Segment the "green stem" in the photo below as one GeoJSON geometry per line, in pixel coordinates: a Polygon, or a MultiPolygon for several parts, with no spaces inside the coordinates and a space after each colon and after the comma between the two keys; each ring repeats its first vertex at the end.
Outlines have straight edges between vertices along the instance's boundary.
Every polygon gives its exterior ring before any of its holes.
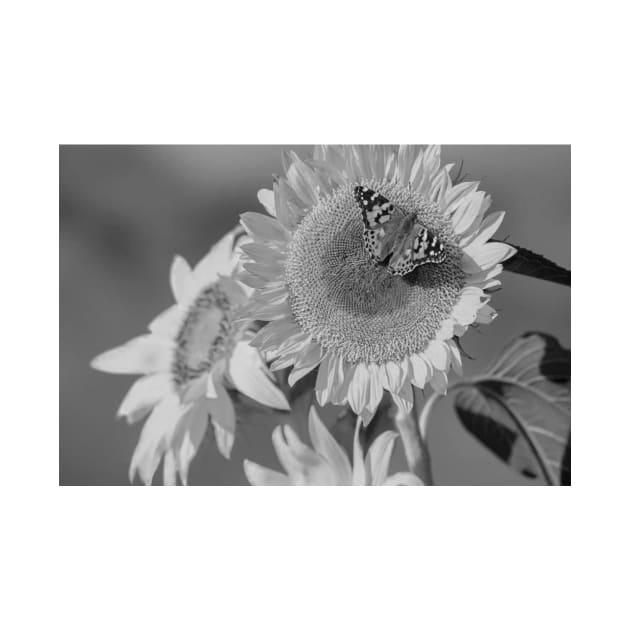
{"type": "MultiPolygon", "coordinates": [[[[445,396],[434,391],[427,400],[422,409],[416,422],[412,413],[407,415],[399,414],[396,418],[396,424],[402,440],[408,465],[411,472],[415,473],[426,485],[434,485],[431,469],[427,437],[429,416],[434,406],[439,399],[445,396]]],[[[450,388],[449,393],[459,388],[462,383],[456,383],[450,388]]],[[[418,406],[416,401],[414,409],[418,406]]]]}
{"type": "Polygon", "coordinates": [[[434,406],[437,401],[443,395],[436,393],[438,392],[433,392],[424,405],[419,415],[418,423],[419,427],[419,431],[421,436],[424,441],[426,441],[428,426],[428,422],[429,416],[434,406]]]}

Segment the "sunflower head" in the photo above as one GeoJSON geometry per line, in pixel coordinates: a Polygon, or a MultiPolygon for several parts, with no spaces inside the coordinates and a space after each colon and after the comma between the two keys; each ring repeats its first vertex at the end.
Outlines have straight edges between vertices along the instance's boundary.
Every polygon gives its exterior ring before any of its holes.
{"type": "Polygon", "coordinates": [[[229,457],[233,446],[236,423],[235,412],[228,390],[235,389],[267,406],[288,410],[288,402],[270,378],[266,365],[259,353],[249,342],[253,333],[249,329],[250,322],[238,319],[237,314],[247,299],[247,290],[231,277],[237,269],[240,245],[234,241],[243,231],[235,230],[222,238],[193,269],[178,255],[172,263],[170,277],[175,303],[149,324],[149,332],[98,356],[92,362],[92,366],[100,371],[142,375],[134,383],[121,404],[118,414],[133,422],[146,419],[128,471],[131,481],[138,474],[145,483],[151,483],[157,468],[162,460],[165,484],[175,484],[177,476],[186,484],[190,464],[200,447],[209,423],[213,429],[218,449],[224,457],[229,457]]]}
{"type": "Polygon", "coordinates": [[[491,199],[478,188],[478,182],[453,183],[450,176],[451,165],[441,165],[439,147],[318,147],[310,160],[302,161],[295,153],[285,155],[285,176],[275,180],[273,191],[261,191],[259,198],[271,216],[246,213],[241,220],[254,242],[245,246],[244,282],[255,289],[250,305],[252,317],[269,322],[257,335],[253,343],[275,357],[275,368],[293,366],[290,383],[317,367],[317,394],[319,402],[347,403],[367,420],[374,412],[386,389],[401,408],[408,410],[413,403],[412,385],[421,388],[429,382],[439,391],[445,391],[450,368],[461,371],[461,358],[456,341],[472,323],[487,323],[494,318],[487,291],[497,287],[502,262],[514,252],[508,244],[487,242],[501,224],[503,213],[486,214],[491,199]],[[417,225],[430,232],[444,247],[439,264],[410,265],[410,273],[393,274],[386,257],[375,261],[366,238],[367,226],[354,194],[357,186],[365,187],[387,199],[399,220],[381,224],[368,238],[381,238],[381,246],[412,242],[417,225]]]}
{"type": "Polygon", "coordinates": [[[446,249],[446,259],[438,265],[424,265],[403,276],[390,274],[386,266],[375,264],[366,253],[363,234],[364,228],[353,194],[353,184],[341,186],[319,201],[296,228],[286,256],[285,273],[291,308],[297,322],[327,350],[341,353],[350,364],[360,362],[380,364],[402,360],[409,355],[423,350],[448,316],[465,282],[465,275],[461,268],[462,253],[456,242],[450,222],[440,213],[436,204],[426,201],[411,188],[385,181],[362,183],[384,195],[398,207],[409,213],[415,213],[423,224],[441,239],[446,249]]]}

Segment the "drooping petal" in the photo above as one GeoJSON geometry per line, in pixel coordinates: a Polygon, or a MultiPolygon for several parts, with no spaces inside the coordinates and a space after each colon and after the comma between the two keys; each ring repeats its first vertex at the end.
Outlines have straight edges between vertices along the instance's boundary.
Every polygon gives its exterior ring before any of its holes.
{"type": "Polygon", "coordinates": [[[171,345],[165,340],[152,334],[148,334],[137,337],[118,347],[105,352],[94,358],[90,364],[93,368],[104,372],[124,374],[148,374],[168,370],[171,356],[171,345]]]}
{"type": "Polygon", "coordinates": [[[330,373],[330,379],[329,381],[331,389],[330,401],[335,404],[343,404],[346,400],[341,396],[345,389],[345,373],[344,375],[345,363],[344,358],[340,355],[334,355],[329,367],[330,373]]]}
{"type": "MultiPolygon", "coordinates": [[[[368,394],[367,409],[373,413],[375,412],[382,398],[384,390],[379,378],[378,366],[375,364],[368,364],[369,389],[368,394]]],[[[367,425],[367,423],[364,419],[364,424],[367,425]]],[[[367,421],[369,422],[370,417],[367,421]]]]}
{"type": "Polygon", "coordinates": [[[428,371],[427,364],[421,356],[414,354],[409,357],[410,364],[411,366],[412,382],[417,388],[423,388],[428,378],[428,371]]]}
{"type": "Polygon", "coordinates": [[[445,395],[447,391],[448,383],[448,379],[446,374],[440,371],[436,371],[431,379],[431,384],[435,391],[440,394],[445,395]]]}
{"type": "Polygon", "coordinates": [[[236,418],[234,408],[231,400],[223,385],[215,381],[216,398],[208,398],[206,403],[211,417],[211,421],[215,431],[215,437],[218,449],[225,458],[229,460],[233,444],[236,427],[236,418]]]}
{"type": "Polygon", "coordinates": [[[327,353],[323,358],[319,366],[318,371],[315,388],[318,402],[322,406],[329,402],[332,389],[330,364],[333,358],[331,354],[327,353]]]}
{"type": "MultiPolygon", "coordinates": [[[[358,415],[358,419],[363,426],[367,427],[375,415],[375,411],[370,409],[366,407],[366,408],[361,411],[358,415]]],[[[381,393],[382,395],[382,388],[381,393]]]]}
{"type": "Polygon", "coordinates": [[[392,454],[397,435],[394,431],[385,431],[376,438],[368,450],[366,458],[366,462],[370,469],[371,473],[371,485],[382,485],[386,480],[392,454]]]}
{"type": "Polygon", "coordinates": [[[352,485],[352,468],[348,457],[344,451],[335,440],[319,417],[314,407],[312,407],[309,412],[308,427],[310,439],[317,453],[324,457],[335,472],[339,485],[352,485]]]}
{"type": "Polygon", "coordinates": [[[262,404],[269,406],[276,409],[289,410],[290,406],[283,393],[271,382],[266,373],[266,369],[257,349],[253,347],[246,341],[241,341],[236,344],[228,363],[228,372],[231,379],[238,390],[262,404]]]}
{"type": "Polygon", "coordinates": [[[172,392],[172,385],[168,373],[158,373],[143,377],[135,381],[124,398],[118,410],[118,415],[127,418],[127,421],[131,424],[145,417],[160,400],[172,392]]]}
{"type": "Polygon", "coordinates": [[[154,409],[144,425],[130,464],[129,473],[129,478],[132,483],[137,472],[144,483],[150,485],[163,453],[170,447],[173,435],[181,417],[189,407],[180,405],[178,398],[174,393],[162,399],[154,409]]]}
{"type": "Polygon", "coordinates": [[[386,388],[391,392],[395,393],[399,391],[403,384],[405,379],[405,374],[400,364],[393,361],[388,361],[384,367],[387,380],[386,388]]]}
{"type": "Polygon", "coordinates": [[[208,405],[205,401],[200,401],[184,414],[179,423],[173,439],[173,451],[175,454],[176,464],[183,484],[187,486],[189,465],[198,451],[208,426],[208,405]]]}
{"type": "Polygon", "coordinates": [[[430,342],[424,352],[424,354],[431,362],[435,368],[442,371],[446,371],[449,366],[449,354],[446,345],[441,341],[434,340],[430,342]]]}
{"type": "Polygon", "coordinates": [[[361,362],[356,364],[348,390],[347,395],[349,404],[353,411],[358,414],[366,408],[369,398],[370,375],[366,364],[361,362]]]}
{"type": "Polygon", "coordinates": [[[303,350],[299,356],[291,373],[289,374],[288,381],[289,386],[293,387],[297,381],[317,367],[323,358],[324,351],[321,345],[317,342],[314,341],[309,343],[303,350]]]}
{"type": "Polygon", "coordinates": [[[246,477],[251,485],[260,486],[287,486],[292,485],[288,476],[257,464],[248,460],[244,460],[243,466],[246,477]]]}

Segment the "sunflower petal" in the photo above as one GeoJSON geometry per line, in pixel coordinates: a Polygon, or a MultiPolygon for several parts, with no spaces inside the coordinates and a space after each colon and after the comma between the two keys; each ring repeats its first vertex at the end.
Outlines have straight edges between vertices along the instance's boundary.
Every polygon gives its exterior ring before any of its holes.
{"type": "Polygon", "coordinates": [[[264,364],[257,349],[244,340],[236,344],[228,363],[228,372],[231,379],[238,390],[264,405],[281,410],[289,410],[290,406],[284,395],[271,381],[267,376],[264,364]]]}
{"type": "Polygon", "coordinates": [[[117,416],[126,417],[128,422],[132,424],[144,418],[162,398],[169,394],[172,390],[172,386],[169,375],[165,373],[158,373],[143,377],[135,381],[124,398],[118,410],[117,416]]]}
{"type": "Polygon", "coordinates": [[[310,408],[308,422],[308,429],[311,442],[317,453],[326,459],[329,464],[335,472],[335,475],[340,485],[352,485],[352,468],[348,457],[344,451],[335,440],[319,417],[314,407],[310,408]]]}
{"type": "Polygon", "coordinates": [[[175,256],[171,265],[170,274],[170,282],[173,295],[178,304],[186,304],[190,299],[194,290],[193,277],[192,271],[186,260],[180,256],[175,256]]]}
{"type": "Polygon", "coordinates": [[[168,370],[170,363],[170,356],[171,346],[167,341],[152,334],[137,337],[120,346],[105,352],[94,358],[90,364],[92,368],[105,372],[123,374],[148,374],[168,370]]]}
{"type": "Polygon", "coordinates": [[[271,216],[276,217],[275,202],[273,190],[265,189],[258,190],[257,197],[261,204],[271,216]]]}
{"type": "Polygon", "coordinates": [[[257,464],[245,459],[243,464],[245,475],[251,485],[260,486],[287,486],[291,484],[288,476],[257,464]]]}
{"type": "Polygon", "coordinates": [[[371,471],[371,485],[383,485],[387,477],[391,458],[397,435],[394,431],[385,431],[376,438],[369,449],[366,458],[366,462],[371,471]]]}

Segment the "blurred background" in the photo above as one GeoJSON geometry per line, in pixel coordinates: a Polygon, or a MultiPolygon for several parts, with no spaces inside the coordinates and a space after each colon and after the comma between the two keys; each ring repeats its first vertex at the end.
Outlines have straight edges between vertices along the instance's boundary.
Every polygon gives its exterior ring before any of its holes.
{"type": "MultiPolygon", "coordinates": [[[[271,188],[271,174],[281,172],[281,149],[291,148],[304,157],[312,150],[307,146],[60,146],[60,485],[103,485],[128,484],[127,469],[143,423],[131,426],[114,416],[134,377],[103,374],[90,369],[89,362],[96,355],[144,332],[150,319],[172,303],[168,277],[173,255],[180,254],[194,265],[216,240],[235,225],[241,212],[260,209],[256,195],[259,188],[271,188]]],[[[492,146],[443,146],[443,162],[464,162],[464,171],[493,197],[492,210],[506,210],[507,216],[497,236],[531,249],[570,269],[570,146],[492,146]]],[[[504,288],[491,299],[500,316],[480,333],[471,330],[463,339],[463,347],[475,360],[463,360],[466,373],[480,372],[513,337],[525,331],[539,330],[556,336],[564,347],[570,347],[570,289],[566,287],[507,273],[502,276],[504,288]]],[[[541,482],[524,478],[501,462],[463,429],[453,412],[452,397],[439,402],[428,431],[435,482],[439,485],[533,485],[541,482]]],[[[275,419],[272,413],[260,413],[238,437],[231,461],[221,458],[212,439],[206,439],[191,466],[190,484],[231,485],[247,483],[241,468],[243,456],[280,469],[269,446],[275,419]]],[[[403,469],[402,449],[397,445],[393,468],[403,469]]]]}

